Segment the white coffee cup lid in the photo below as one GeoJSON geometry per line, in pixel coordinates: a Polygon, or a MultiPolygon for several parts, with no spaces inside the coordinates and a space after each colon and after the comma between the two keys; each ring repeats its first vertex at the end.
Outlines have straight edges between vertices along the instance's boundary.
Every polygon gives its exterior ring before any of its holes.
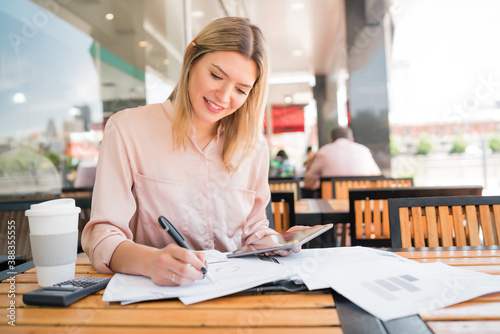
{"type": "Polygon", "coordinates": [[[41,216],[62,215],[80,213],[81,209],[75,205],[75,200],[72,198],[65,198],[61,199],[50,200],[37,204],[31,205],[30,209],[25,212],[25,215],[29,217],[32,216],[41,216]]]}

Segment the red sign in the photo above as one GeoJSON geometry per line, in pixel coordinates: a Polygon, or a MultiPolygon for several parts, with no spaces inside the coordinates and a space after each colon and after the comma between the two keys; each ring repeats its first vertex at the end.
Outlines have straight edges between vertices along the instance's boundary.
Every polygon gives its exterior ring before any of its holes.
{"type": "MultiPolygon", "coordinates": [[[[304,105],[272,105],[272,117],[271,121],[273,133],[298,132],[304,132],[304,105]]],[[[268,130],[267,119],[268,121],[268,110],[266,110],[266,115],[264,121],[264,130],[266,134],[268,130]]]]}

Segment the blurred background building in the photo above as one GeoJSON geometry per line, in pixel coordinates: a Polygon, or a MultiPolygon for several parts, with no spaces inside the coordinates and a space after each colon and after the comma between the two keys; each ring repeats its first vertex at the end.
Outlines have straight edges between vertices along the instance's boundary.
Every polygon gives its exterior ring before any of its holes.
{"type": "Polygon", "coordinates": [[[184,50],[193,37],[211,20],[224,16],[245,16],[262,28],[271,50],[272,74],[264,131],[270,146],[270,158],[280,150],[285,150],[298,175],[303,173],[307,147],[311,146],[314,150],[327,143],[330,130],[335,125],[351,125],[356,141],[369,147],[385,176],[414,177],[416,185],[483,184],[486,194],[500,193],[500,49],[495,41],[495,32],[500,31],[499,2],[494,0],[211,0],[0,0],[0,162],[0,195],[57,192],[64,187],[87,186],[98,156],[103,127],[107,118],[119,110],[149,103],[164,102],[178,80],[184,50]]]}

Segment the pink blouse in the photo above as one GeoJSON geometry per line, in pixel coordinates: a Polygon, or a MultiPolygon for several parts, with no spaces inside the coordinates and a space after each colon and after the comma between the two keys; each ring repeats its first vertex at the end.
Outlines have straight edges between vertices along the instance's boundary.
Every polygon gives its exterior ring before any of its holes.
{"type": "Polygon", "coordinates": [[[172,122],[173,104],[168,100],[162,104],[154,104],[122,111],[112,116],[107,123],[101,148],[93,194],[91,218],[81,235],[83,248],[99,272],[110,273],[109,263],[114,250],[123,241],[135,242],[159,248],[173,241],[158,223],[158,216],[163,215],[182,233],[190,247],[196,250],[215,249],[222,251],[232,251],[265,235],[277,232],[268,227],[265,209],[270,199],[270,192],[268,184],[269,152],[264,136],[260,136],[256,149],[246,157],[235,174],[231,174],[224,169],[222,158],[222,131],[220,127],[217,135],[203,151],[196,145],[195,128],[192,128],[186,151],[173,149],[172,122]]]}

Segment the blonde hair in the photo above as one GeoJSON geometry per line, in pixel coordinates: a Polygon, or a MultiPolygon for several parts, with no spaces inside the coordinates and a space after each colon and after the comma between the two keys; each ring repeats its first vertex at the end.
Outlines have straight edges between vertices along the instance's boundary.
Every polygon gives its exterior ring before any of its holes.
{"type": "Polygon", "coordinates": [[[244,158],[248,155],[255,146],[259,135],[262,131],[265,105],[267,98],[269,75],[269,57],[263,34],[259,28],[251,24],[248,19],[236,17],[225,17],[213,21],[198,34],[185,52],[180,79],[169,98],[174,103],[174,111],[173,128],[175,149],[187,148],[189,130],[193,114],[193,109],[190,101],[188,89],[189,74],[195,63],[207,53],[221,51],[236,52],[254,61],[258,68],[258,76],[245,102],[237,111],[221,120],[221,124],[223,128],[223,149],[222,154],[224,165],[228,171],[235,172],[244,158]],[[241,156],[235,159],[236,154],[241,152],[241,156]]]}

